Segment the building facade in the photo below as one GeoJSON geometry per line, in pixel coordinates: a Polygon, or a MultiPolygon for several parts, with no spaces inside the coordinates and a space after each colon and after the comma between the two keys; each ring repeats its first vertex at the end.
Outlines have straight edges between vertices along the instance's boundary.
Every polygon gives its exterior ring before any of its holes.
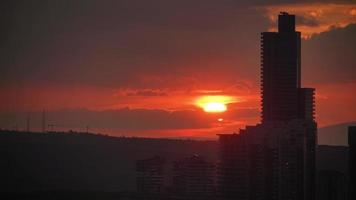
{"type": "Polygon", "coordinates": [[[215,181],[216,165],[213,163],[207,161],[202,157],[198,155],[194,155],[173,163],[173,180],[172,189],[174,190],[175,196],[179,197],[183,199],[203,199],[212,198],[215,194],[215,181]]]}
{"type": "Polygon", "coordinates": [[[141,194],[157,194],[162,193],[164,189],[165,179],[164,164],[165,166],[166,161],[164,158],[157,156],[151,158],[143,160],[136,161],[137,188],[137,192],[141,194]]]}
{"type": "Polygon", "coordinates": [[[346,174],[336,170],[320,170],[319,172],[318,170],[317,187],[317,199],[320,200],[347,200],[347,178],[346,174]]]}

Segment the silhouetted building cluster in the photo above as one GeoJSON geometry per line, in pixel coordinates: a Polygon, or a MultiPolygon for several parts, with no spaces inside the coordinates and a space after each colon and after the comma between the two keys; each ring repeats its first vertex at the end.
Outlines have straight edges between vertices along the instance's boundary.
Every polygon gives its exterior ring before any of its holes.
{"type": "Polygon", "coordinates": [[[349,195],[349,199],[351,200],[356,199],[356,126],[350,126],[348,130],[348,134],[349,152],[349,195]]]}
{"type": "Polygon", "coordinates": [[[301,88],[301,47],[300,32],[295,32],[295,16],[284,13],[280,13],[278,25],[278,32],[263,32],[261,40],[261,59],[262,123],[255,126],[248,126],[237,134],[219,134],[220,150],[220,158],[218,170],[218,195],[223,199],[238,199],[305,200],[315,200],[315,153],[317,125],[314,119],[314,88],[301,88]]]}
{"type": "Polygon", "coordinates": [[[202,157],[198,155],[194,155],[169,163],[168,164],[164,158],[157,156],[143,160],[136,161],[137,183],[137,190],[138,194],[144,195],[144,198],[149,199],[153,199],[157,198],[157,195],[163,196],[167,199],[203,199],[215,197],[215,177],[216,169],[215,164],[207,161],[202,157]]]}

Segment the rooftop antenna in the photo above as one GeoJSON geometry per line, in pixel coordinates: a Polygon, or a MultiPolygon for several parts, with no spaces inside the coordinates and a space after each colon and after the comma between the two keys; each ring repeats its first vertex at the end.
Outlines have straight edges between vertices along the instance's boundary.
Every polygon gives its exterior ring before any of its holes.
{"type": "Polygon", "coordinates": [[[42,115],[42,132],[45,133],[46,131],[46,121],[45,110],[43,110],[42,115]]]}
{"type": "Polygon", "coordinates": [[[281,11],[280,14],[283,15],[289,15],[289,13],[284,11],[281,11]]]}

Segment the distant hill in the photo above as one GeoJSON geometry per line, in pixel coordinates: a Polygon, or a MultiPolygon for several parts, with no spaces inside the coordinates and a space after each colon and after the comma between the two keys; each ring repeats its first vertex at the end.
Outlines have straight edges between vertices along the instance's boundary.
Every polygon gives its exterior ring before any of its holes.
{"type": "Polygon", "coordinates": [[[349,122],[345,123],[339,124],[323,127],[318,129],[318,144],[321,145],[325,145],[344,146],[348,146],[347,138],[348,130],[348,126],[352,126],[352,125],[356,126],[356,122],[349,122]]]}
{"type": "Polygon", "coordinates": [[[165,157],[167,161],[171,161],[185,157],[194,154],[199,154],[211,161],[216,161],[217,157],[217,141],[203,141],[137,138],[115,137],[82,133],[28,133],[0,131],[0,191],[12,191],[16,192],[37,191],[62,190],[82,190],[116,192],[136,189],[135,161],[148,158],[157,155],[165,157]]]}

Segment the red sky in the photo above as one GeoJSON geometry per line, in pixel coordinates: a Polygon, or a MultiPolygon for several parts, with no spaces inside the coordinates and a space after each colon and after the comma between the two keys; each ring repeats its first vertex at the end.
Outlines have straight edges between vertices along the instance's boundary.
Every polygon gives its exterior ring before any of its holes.
{"type": "Polygon", "coordinates": [[[297,29],[303,32],[302,59],[303,87],[316,87],[317,119],[319,126],[323,126],[356,120],[356,60],[353,55],[356,50],[356,4],[348,2],[328,2],[298,3],[287,1],[282,3],[240,2],[226,0],[218,1],[164,1],[156,0],[149,4],[135,1],[55,1],[45,4],[38,2],[19,1],[15,3],[3,3],[2,19],[12,19],[1,22],[7,29],[2,34],[0,81],[0,128],[25,128],[27,114],[30,115],[32,129],[39,129],[41,125],[40,113],[42,109],[47,109],[47,120],[49,124],[55,124],[56,130],[84,130],[88,124],[91,131],[120,135],[156,137],[214,137],[218,133],[231,133],[248,124],[252,125],[259,122],[260,99],[259,94],[259,44],[260,32],[274,30],[275,26],[275,16],[281,11],[287,11],[297,15],[297,29]],[[198,97],[220,95],[231,97],[231,101],[227,102],[228,110],[223,113],[207,113],[195,104],[198,97]],[[222,123],[216,120],[223,117],[222,123]]]}

